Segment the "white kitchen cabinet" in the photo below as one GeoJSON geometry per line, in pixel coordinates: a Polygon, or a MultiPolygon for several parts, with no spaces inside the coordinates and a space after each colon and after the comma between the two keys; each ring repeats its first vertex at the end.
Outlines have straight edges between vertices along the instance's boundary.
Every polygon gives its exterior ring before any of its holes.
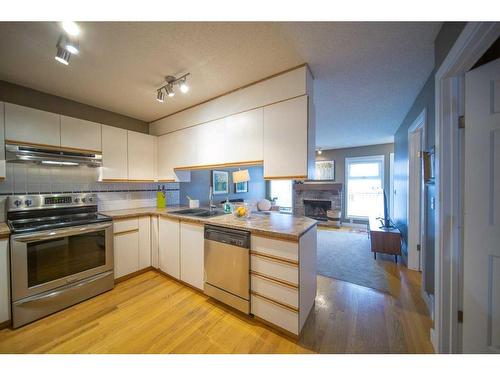
{"type": "Polygon", "coordinates": [[[191,146],[190,151],[196,153],[196,157],[192,165],[199,166],[208,166],[218,164],[222,164],[227,162],[226,153],[227,142],[226,141],[226,126],[225,119],[220,119],[203,124],[190,128],[190,131],[194,134],[190,137],[197,143],[191,146]]]}
{"type": "Polygon", "coordinates": [[[158,269],[159,267],[159,220],[158,216],[151,216],[150,220],[151,220],[150,226],[151,224],[151,266],[158,269]]]}
{"type": "Polygon", "coordinates": [[[1,239],[0,242],[0,323],[10,320],[10,265],[9,260],[8,239],[1,239]]]}
{"type": "Polygon", "coordinates": [[[151,224],[149,216],[144,216],[139,218],[138,222],[139,228],[139,269],[147,268],[151,266],[151,224]]]}
{"type": "Polygon", "coordinates": [[[122,181],[128,179],[128,158],[127,131],[119,128],[103,125],[102,126],[102,157],[103,165],[101,168],[100,181],[111,181],[115,180],[122,181]]]}
{"type": "Polygon", "coordinates": [[[157,162],[156,159],[156,137],[146,134],[136,132],[128,131],[128,179],[132,181],[155,181],[156,177],[155,166],[157,162]]]}
{"type": "Polygon", "coordinates": [[[4,103],[0,101],[0,180],[1,180],[5,179],[6,175],[5,149],[5,142],[4,138],[5,134],[4,113],[4,103]]]}
{"type": "Polygon", "coordinates": [[[203,225],[181,222],[180,227],[180,276],[181,280],[201,290],[204,288],[204,229],[203,225]]]}
{"type": "Polygon", "coordinates": [[[130,274],[139,270],[139,230],[120,233],[114,235],[114,275],[115,279],[130,274]]]}
{"type": "Polygon", "coordinates": [[[253,110],[230,116],[225,119],[224,148],[226,163],[263,161],[263,108],[258,108],[253,110]]]}
{"type": "Polygon", "coordinates": [[[264,178],[270,179],[274,178],[303,179],[307,178],[308,174],[308,97],[306,95],[292,99],[271,105],[264,108],[264,130],[263,145],[264,167],[264,178]]]}
{"type": "Polygon", "coordinates": [[[178,220],[163,217],[159,217],[159,269],[177,279],[181,278],[180,269],[180,224],[178,220]]]}
{"type": "Polygon", "coordinates": [[[174,132],[158,137],[157,155],[158,165],[157,163],[158,173],[158,181],[173,182],[190,182],[191,175],[190,171],[175,171],[174,168],[179,166],[184,162],[182,154],[187,152],[182,149],[182,144],[181,139],[183,136],[178,132],[174,132]]]}
{"type": "Polygon", "coordinates": [[[61,147],[62,147],[93,151],[101,151],[101,124],[85,120],[65,116],[61,116],[61,147]]]}
{"type": "Polygon", "coordinates": [[[5,103],[5,140],[10,141],[42,145],[46,145],[60,147],[60,115],[53,113],[13,104],[9,103],[5,103]]]}

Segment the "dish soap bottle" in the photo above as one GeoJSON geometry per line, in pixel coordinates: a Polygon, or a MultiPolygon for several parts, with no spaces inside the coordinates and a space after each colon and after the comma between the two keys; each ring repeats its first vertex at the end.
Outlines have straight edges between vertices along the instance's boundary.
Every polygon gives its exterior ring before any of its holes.
{"type": "Polygon", "coordinates": [[[231,213],[231,203],[230,205],[229,201],[227,196],[226,201],[223,206],[223,209],[225,213],[231,213]]]}
{"type": "Polygon", "coordinates": [[[157,197],[157,208],[165,208],[166,206],[166,193],[164,185],[160,191],[160,186],[158,186],[157,197]]]}

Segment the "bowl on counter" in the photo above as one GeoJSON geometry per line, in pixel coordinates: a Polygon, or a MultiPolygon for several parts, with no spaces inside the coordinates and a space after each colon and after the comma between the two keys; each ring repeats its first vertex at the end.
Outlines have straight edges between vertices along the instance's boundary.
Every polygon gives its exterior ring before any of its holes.
{"type": "Polygon", "coordinates": [[[247,219],[251,217],[251,207],[246,203],[235,203],[233,207],[233,214],[236,218],[243,219],[247,219]]]}

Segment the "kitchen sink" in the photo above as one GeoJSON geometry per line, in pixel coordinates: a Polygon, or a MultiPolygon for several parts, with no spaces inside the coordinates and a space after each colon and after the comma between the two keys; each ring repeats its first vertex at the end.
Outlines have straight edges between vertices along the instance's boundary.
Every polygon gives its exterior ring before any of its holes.
{"type": "Polygon", "coordinates": [[[222,211],[216,210],[209,211],[211,210],[203,209],[183,209],[181,210],[173,211],[170,213],[175,214],[200,217],[210,217],[222,215],[226,214],[222,211]]]}

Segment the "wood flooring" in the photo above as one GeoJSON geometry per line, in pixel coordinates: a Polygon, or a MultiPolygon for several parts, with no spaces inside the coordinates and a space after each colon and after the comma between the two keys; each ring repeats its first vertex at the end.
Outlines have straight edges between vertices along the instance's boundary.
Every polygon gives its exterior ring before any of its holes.
{"type": "Polygon", "coordinates": [[[372,289],[318,275],[318,291],[315,306],[307,321],[301,338],[296,341],[252,319],[210,299],[201,293],[155,271],[149,271],[118,284],[113,290],[13,331],[7,328],[0,331],[0,353],[429,353],[433,352],[429,337],[431,322],[420,294],[420,274],[394,264],[391,271],[398,274],[397,294],[385,294],[372,289]]]}

